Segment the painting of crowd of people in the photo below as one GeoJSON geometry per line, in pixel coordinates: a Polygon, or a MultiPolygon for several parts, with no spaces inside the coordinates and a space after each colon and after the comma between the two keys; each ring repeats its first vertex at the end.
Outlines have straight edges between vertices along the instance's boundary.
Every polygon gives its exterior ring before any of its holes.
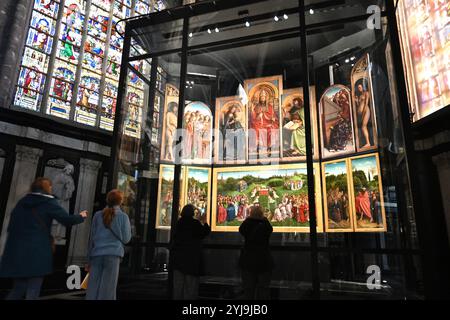
{"type": "Polygon", "coordinates": [[[386,230],[386,225],[380,173],[378,159],[378,155],[370,155],[351,159],[351,167],[353,194],[353,208],[355,213],[354,220],[355,230],[363,231],[386,230]]]}
{"type": "Polygon", "coordinates": [[[157,215],[156,222],[156,228],[170,228],[171,224],[171,220],[173,200],[174,174],[174,166],[168,165],[161,165],[160,169],[158,191],[157,215]]]}
{"type": "Polygon", "coordinates": [[[238,227],[248,216],[252,206],[262,206],[266,217],[275,228],[304,228],[298,231],[309,231],[309,222],[310,218],[309,211],[308,194],[307,171],[305,165],[297,165],[294,169],[291,165],[288,169],[285,165],[275,169],[260,167],[250,169],[244,168],[223,169],[215,173],[213,187],[215,199],[213,199],[213,225],[219,232],[222,227],[238,227]]]}
{"type": "Polygon", "coordinates": [[[184,200],[183,206],[187,204],[192,204],[199,210],[195,213],[198,215],[197,218],[200,216],[206,216],[207,217],[206,221],[209,222],[209,203],[210,181],[210,169],[204,168],[185,167],[185,175],[183,181],[185,181],[184,200]]]}
{"type": "Polygon", "coordinates": [[[324,182],[323,180],[325,199],[324,203],[325,217],[325,221],[326,231],[343,232],[353,231],[353,225],[349,195],[349,184],[346,159],[342,161],[334,162],[324,164],[323,166],[324,182]]]}

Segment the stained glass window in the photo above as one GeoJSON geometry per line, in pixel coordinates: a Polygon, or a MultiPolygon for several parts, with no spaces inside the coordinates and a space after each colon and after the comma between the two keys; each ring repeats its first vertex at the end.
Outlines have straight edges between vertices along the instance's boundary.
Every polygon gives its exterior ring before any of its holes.
{"type": "MultiPolygon", "coordinates": [[[[41,112],[91,126],[96,126],[109,131],[113,131],[115,109],[116,109],[123,41],[125,23],[120,20],[165,9],[164,0],[34,0],[28,33],[25,43],[14,100],[15,106],[41,112]]],[[[130,105],[125,132],[129,136],[139,137],[145,99],[144,83],[131,71],[128,76],[135,80],[127,90],[127,101],[130,105]]],[[[150,74],[150,62],[133,65],[136,70],[150,74]]],[[[134,50],[141,50],[137,46],[133,45],[134,50]]]]}

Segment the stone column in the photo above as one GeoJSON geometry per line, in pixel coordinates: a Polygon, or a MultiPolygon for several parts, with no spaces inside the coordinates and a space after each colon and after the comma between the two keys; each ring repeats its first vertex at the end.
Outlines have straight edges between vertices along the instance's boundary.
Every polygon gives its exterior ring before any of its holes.
{"type": "Polygon", "coordinates": [[[438,173],[443,204],[447,228],[447,232],[450,242],[450,183],[449,185],[450,177],[450,152],[446,152],[433,157],[433,163],[436,165],[438,173]]]}
{"type": "Polygon", "coordinates": [[[72,227],[68,258],[68,265],[76,265],[83,266],[87,261],[87,251],[90,232],[90,228],[93,212],[95,197],[98,173],[101,166],[101,162],[82,158],[80,161],[80,170],[77,191],[74,215],[84,210],[88,210],[89,216],[83,224],[72,227]]]}
{"type": "Polygon", "coordinates": [[[31,183],[35,180],[38,162],[43,152],[42,150],[21,145],[16,145],[16,158],[15,162],[12,182],[11,182],[8,200],[6,208],[4,221],[0,238],[0,257],[3,253],[4,246],[7,238],[7,228],[9,224],[11,211],[15,206],[20,198],[21,198],[28,193],[31,183]]]}

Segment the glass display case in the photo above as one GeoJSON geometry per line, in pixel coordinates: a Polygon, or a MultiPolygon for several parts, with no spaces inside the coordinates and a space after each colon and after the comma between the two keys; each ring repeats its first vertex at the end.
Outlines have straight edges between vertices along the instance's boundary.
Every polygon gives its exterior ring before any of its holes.
{"type": "Polygon", "coordinates": [[[330,1],[273,0],[244,3],[237,1],[207,1],[153,14],[150,19],[129,20],[126,27],[122,74],[131,73],[143,84],[138,114],[128,96],[136,90],[131,77],[121,76],[113,162],[115,177],[113,185],[125,190],[138,232],[134,264],[139,272],[167,272],[171,234],[183,206],[188,203],[196,205],[198,215],[205,215],[213,231],[205,241],[203,286],[221,285],[214,293],[205,293],[208,297],[237,298],[240,275],[237,262],[243,241],[238,230],[253,206],[261,206],[274,229],[270,242],[276,264],[272,277],[272,296],[280,299],[333,298],[336,292],[367,298],[419,297],[421,293],[421,265],[408,163],[408,150],[403,133],[405,106],[400,104],[391,50],[390,25],[384,1],[345,1],[345,5],[330,1]],[[129,135],[130,113],[139,119],[140,130],[129,135]],[[367,286],[372,270],[376,270],[376,291],[367,286]],[[368,6],[379,8],[377,16],[368,14],[368,6]],[[136,72],[132,69],[138,65],[149,65],[136,72]],[[374,27],[368,22],[378,19],[374,27]]]}

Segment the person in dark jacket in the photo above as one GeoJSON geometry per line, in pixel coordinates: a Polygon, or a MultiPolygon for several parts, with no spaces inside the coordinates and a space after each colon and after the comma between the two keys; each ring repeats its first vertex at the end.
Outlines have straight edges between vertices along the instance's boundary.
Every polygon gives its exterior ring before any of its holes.
{"type": "Polygon", "coordinates": [[[174,234],[171,252],[171,264],[174,271],[173,290],[173,298],[176,300],[192,300],[198,298],[199,278],[202,268],[202,241],[210,232],[210,227],[205,221],[206,215],[200,216],[199,220],[194,219],[196,208],[192,205],[186,205],[181,212],[181,217],[177,223],[174,234]]]}
{"type": "Polygon", "coordinates": [[[83,211],[78,215],[69,215],[66,210],[59,205],[56,198],[52,195],[52,182],[46,178],[38,178],[31,186],[31,192],[22,198],[13,209],[7,231],[8,236],[0,266],[0,278],[12,278],[14,282],[13,289],[5,299],[10,300],[24,299],[31,300],[38,298],[44,277],[53,271],[53,261],[51,231],[52,220],[54,219],[67,227],[84,222],[88,212],[83,211]]]}
{"type": "Polygon", "coordinates": [[[239,262],[245,299],[250,300],[266,300],[270,299],[270,287],[271,275],[274,264],[269,247],[269,240],[272,233],[273,229],[270,223],[264,215],[262,208],[258,205],[251,208],[250,216],[240,225],[239,232],[245,237],[245,243],[240,256],[239,262]]]}

